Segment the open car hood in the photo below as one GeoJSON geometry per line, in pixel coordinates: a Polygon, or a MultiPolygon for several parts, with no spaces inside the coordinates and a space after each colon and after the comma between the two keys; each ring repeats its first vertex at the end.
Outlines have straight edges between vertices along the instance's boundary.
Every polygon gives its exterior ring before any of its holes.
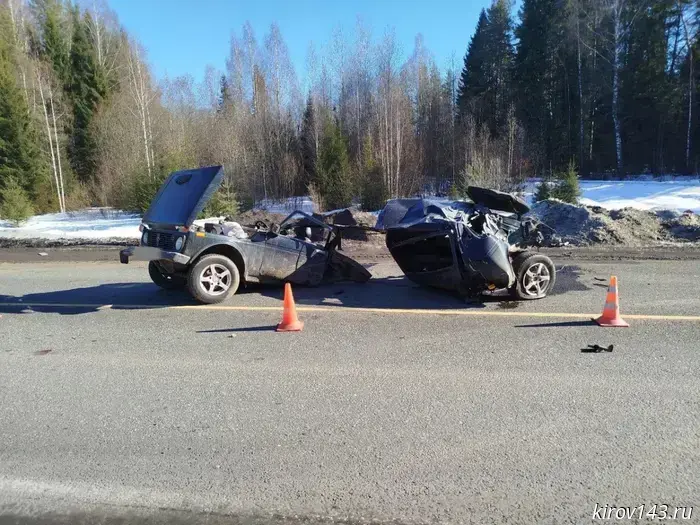
{"type": "Polygon", "coordinates": [[[218,189],[223,179],[224,173],[222,165],[175,172],[168,176],[155,196],[143,218],[144,223],[173,225],[190,227],[212,196],[218,189]]]}
{"type": "Polygon", "coordinates": [[[522,214],[529,212],[530,208],[523,200],[511,194],[491,189],[474,186],[467,187],[467,194],[474,203],[482,205],[493,210],[522,214]]]}

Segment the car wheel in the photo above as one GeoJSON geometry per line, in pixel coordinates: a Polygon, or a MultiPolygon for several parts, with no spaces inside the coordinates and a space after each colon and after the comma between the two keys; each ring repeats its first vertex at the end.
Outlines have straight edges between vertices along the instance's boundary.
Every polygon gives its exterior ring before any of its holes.
{"type": "Polygon", "coordinates": [[[149,276],[155,284],[164,289],[169,290],[175,290],[184,288],[186,284],[186,279],[180,275],[170,274],[162,271],[158,264],[154,261],[150,261],[148,267],[149,276]]]}
{"type": "Polygon", "coordinates": [[[190,268],[188,278],[188,288],[191,294],[197,301],[207,304],[219,303],[236,292],[240,283],[240,275],[236,265],[230,258],[216,254],[210,254],[204,256],[190,268]]]}
{"type": "Polygon", "coordinates": [[[511,288],[510,293],[516,298],[522,300],[531,300],[543,298],[551,291],[555,283],[556,278],[555,267],[551,259],[547,256],[526,252],[517,255],[513,261],[513,266],[516,277],[516,281],[515,286],[511,288]]]}

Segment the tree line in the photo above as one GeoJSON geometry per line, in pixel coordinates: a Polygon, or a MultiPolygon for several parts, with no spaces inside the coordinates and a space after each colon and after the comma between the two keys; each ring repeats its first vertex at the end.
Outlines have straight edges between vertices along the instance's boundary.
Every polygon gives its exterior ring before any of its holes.
{"type": "Polygon", "coordinates": [[[525,177],[565,174],[696,173],[700,155],[697,46],[700,36],[698,3],[684,0],[524,0],[517,15],[508,0],[496,0],[481,12],[470,42],[455,41],[455,48],[466,47],[463,61],[440,68],[419,34],[410,53],[403,52],[391,29],[376,37],[360,20],[349,35],[337,29],[322,49],[309,45],[306,70],[300,82],[277,24],[259,39],[248,22],[232,36],[224,71],[208,66],[200,83],[190,75],[156,81],[140,44],[126,31],[104,1],[79,6],[67,0],[0,0],[0,213],[6,216],[73,209],[92,204],[144,210],[164,177],[172,170],[223,163],[228,177],[212,211],[223,212],[264,199],[311,193],[324,208],[342,207],[358,199],[367,210],[381,207],[386,198],[431,191],[461,195],[470,183],[510,189],[525,177]]]}

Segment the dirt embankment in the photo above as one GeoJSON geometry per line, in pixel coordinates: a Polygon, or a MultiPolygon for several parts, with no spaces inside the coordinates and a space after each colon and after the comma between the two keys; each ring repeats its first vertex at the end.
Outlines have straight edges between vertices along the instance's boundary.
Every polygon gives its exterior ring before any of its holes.
{"type": "Polygon", "coordinates": [[[530,213],[539,220],[554,229],[558,237],[564,242],[574,246],[584,246],[611,245],[631,247],[666,245],[680,245],[700,243],[700,216],[690,211],[680,214],[669,211],[654,212],[629,208],[618,210],[609,210],[599,207],[578,206],[554,200],[548,200],[536,204],[530,213]]]}

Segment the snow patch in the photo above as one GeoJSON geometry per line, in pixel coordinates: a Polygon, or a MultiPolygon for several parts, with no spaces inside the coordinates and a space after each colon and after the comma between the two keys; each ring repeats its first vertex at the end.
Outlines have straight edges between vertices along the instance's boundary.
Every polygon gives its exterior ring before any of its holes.
{"type": "MultiPolygon", "coordinates": [[[[700,179],[687,180],[687,178],[661,181],[603,181],[581,180],[580,185],[582,193],[579,203],[587,206],[598,206],[610,210],[617,210],[627,208],[633,208],[641,210],[671,210],[679,212],[690,210],[696,213],[700,213],[700,179]]],[[[529,204],[533,204],[534,194],[539,181],[532,180],[524,185],[523,192],[529,204]]]]}
{"type": "Polygon", "coordinates": [[[23,239],[86,239],[95,240],[116,238],[131,239],[139,239],[141,234],[138,228],[141,222],[140,215],[107,208],[90,208],[74,212],[49,214],[34,216],[18,226],[14,226],[9,222],[0,220],[0,238],[23,239]]]}

